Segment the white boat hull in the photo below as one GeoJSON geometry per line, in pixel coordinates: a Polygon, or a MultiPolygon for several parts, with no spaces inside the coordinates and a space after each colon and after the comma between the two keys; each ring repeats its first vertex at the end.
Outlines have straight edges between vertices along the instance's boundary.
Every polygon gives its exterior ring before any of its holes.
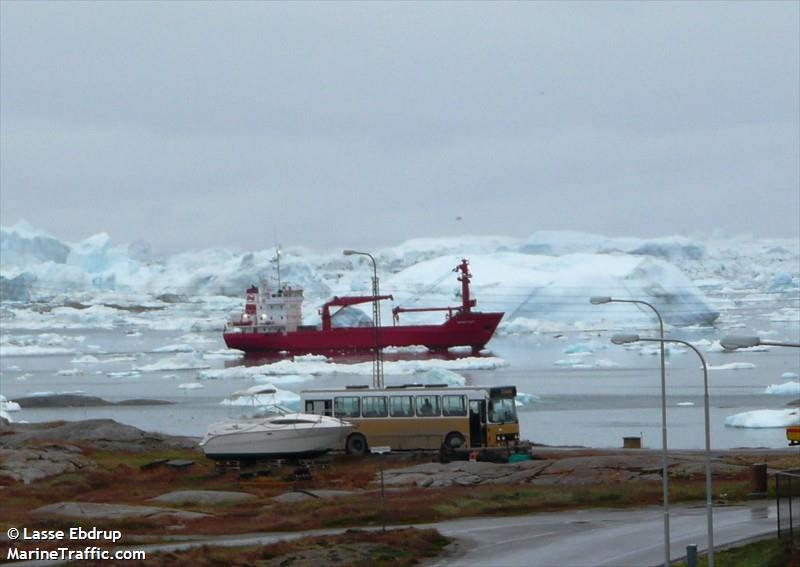
{"type": "Polygon", "coordinates": [[[317,423],[309,424],[275,426],[262,419],[231,421],[212,424],[207,435],[200,444],[206,456],[215,459],[293,458],[318,456],[341,445],[352,426],[350,424],[329,418],[321,418],[317,423]]]}

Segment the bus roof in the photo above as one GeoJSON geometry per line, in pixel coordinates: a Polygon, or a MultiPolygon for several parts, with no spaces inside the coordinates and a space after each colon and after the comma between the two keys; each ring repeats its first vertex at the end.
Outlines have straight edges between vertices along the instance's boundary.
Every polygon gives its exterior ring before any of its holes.
{"type": "Polygon", "coordinates": [[[300,395],[325,393],[334,394],[364,394],[368,395],[400,393],[408,391],[419,392],[451,392],[468,391],[473,392],[484,391],[488,393],[490,397],[513,396],[517,394],[516,386],[512,385],[500,386],[450,386],[446,384],[435,384],[431,385],[415,384],[405,384],[403,385],[389,386],[379,389],[361,386],[340,388],[310,389],[301,391],[300,395]]]}

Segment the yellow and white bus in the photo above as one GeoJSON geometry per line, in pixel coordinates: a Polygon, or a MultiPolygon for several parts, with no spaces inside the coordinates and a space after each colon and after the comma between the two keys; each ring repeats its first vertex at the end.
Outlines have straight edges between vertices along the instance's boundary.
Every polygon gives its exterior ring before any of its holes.
{"type": "Polygon", "coordinates": [[[519,441],[519,426],[515,406],[516,386],[484,387],[477,386],[449,387],[445,385],[423,385],[413,384],[375,389],[365,386],[352,386],[342,389],[315,389],[301,392],[305,412],[337,417],[353,424],[353,429],[344,442],[344,450],[349,454],[361,455],[367,453],[370,446],[389,446],[394,450],[439,449],[444,444],[452,448],[471,447],[475,448],[504,446],[519,441]]]}

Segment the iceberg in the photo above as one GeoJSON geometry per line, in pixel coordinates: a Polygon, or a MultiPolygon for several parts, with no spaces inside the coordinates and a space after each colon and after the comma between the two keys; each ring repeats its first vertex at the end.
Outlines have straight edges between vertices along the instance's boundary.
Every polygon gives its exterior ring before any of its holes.
{"type": "Polygon", "coordinates": [[[745,412],[726,417],[725,421],[725,425],[730,427],[753,428],[780,428],[792,425],[800,425],[800,409],[791,409],[769,410],[765,409],[745,412]]]}
{"type": "Polygon", "coordinates": [[[791,395],[800,397],[800,382],[785,382],[787,383],[773,384],[767,386],[764,393],[778,395],[791,395]]]}
{"type": "Polygon", "coordinates": [[[540,397],[536,395],[522,392],[518,392],[515,399],[515,405],[518,407],[530,405],[539,401],[540,401],[540,397]]]}
{"type": "Polygon", "coordinates": [[[756,364],[745,362],[735,362],[716,366],[714,365],[708,365],[708,370],[739,370],[756,368],[756,364]]]}
{"type": "MultiPolygon", "coordinates": [[[[565,323],[604,321],[613,326],[649,324],[653,315],[635,307],[621,306],[590,306],[589,297],[597,295],[608,295],[623,299],[643,299],[652,303],[660,310],[666,322],[673,325],[710,325],[720,314],[708,304],[702,292],[674,265],[659,259],[620,254],[573,254],[555,257],[503,252],[490,255],[471,256],[472,286],[480,311],[505,311],[505,321],[512,324],[518,318],[565,323]]],[[[409,307],[428,304],[452,304],[458,302],[460,290],[457,282],[446,276],[451,272],[454,258],[444,256],[416,264],[389,278],[383,288],[394,291],[395,303],[409,307]]],[[[435,314],[403,314],[413,321],[437,321],[435,314]]]]}
{"type": "Polygon", "coordinates": [[[64,265],[70,252],[70,247],[46,233],[35,228],[25,221],[22,220],[10,227],[0,227],[0,264],[21,267],[44,262],[51,262],[64,265]]]}
{"type": "Polygon", "coordinates": [[[685,259],[698,260],[704,257],[705,250],[703,245],[681,236],[671,236],[651,239],[616,237],[609,237],[588,233],[573,231],[537,231],[532,234],[520,249],[522,253],[559,256],[576,253],[624,252],[629,254],[651,256],[668,259],[685,259]]]}
{"type": "Polygon", "coordinates": [[[282,390],[269,383],[258,385],[232,393],[230,397],[223,400],[219,405],[232,406],[251,406],[255,407],[273,404],[283,405],[288,408],[294,409],[298,407],[301,399],[299,395],[293,392],[286,390],[282,390]],[[270,390],[274,390],[274,393],[260,393],[270,390]]]}

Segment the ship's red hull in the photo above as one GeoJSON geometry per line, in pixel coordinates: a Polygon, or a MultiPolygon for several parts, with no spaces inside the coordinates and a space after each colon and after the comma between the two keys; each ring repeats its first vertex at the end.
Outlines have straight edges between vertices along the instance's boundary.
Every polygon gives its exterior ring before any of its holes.
{"type": "MultiPolygon", "coordinates": [[[[341,327],[323,331],[318,329],[302,330],[286,333],[230,332],[223,333],[227,347],[248,352],[274,352],[285,351],[293,353],[320,353],[354,351],[367,351],[373,349],[375,344],[374,327],[341,327]]],[[[489,313],[471,312],[466,314],[456,314],[440,325],[401,325],[381,327],[379,335],[381,347],[393,346],[398,347],[422,345],[434,350],[444,350],[451,347],[467,346],[479,351],[490,340],[504,313],[489,313]]]]}

